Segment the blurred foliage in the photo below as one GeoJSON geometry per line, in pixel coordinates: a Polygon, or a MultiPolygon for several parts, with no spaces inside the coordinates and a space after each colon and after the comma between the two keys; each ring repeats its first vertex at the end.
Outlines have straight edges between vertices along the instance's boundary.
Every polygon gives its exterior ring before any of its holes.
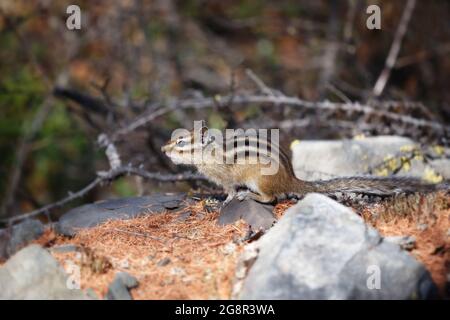
{"type": "Polygon", "coordinates": [[[118,180],[113,183],[113,189],[116,194],[121,197],[128,197],[136,195],[137,193],[136,187],[129,181],[123,178],[118,180]]]}
{"type": "MultiPolygon", "coordinates": [[[[134,100],[159,101],[185,95],[188,89],[200,90],[203,94],[222,95],[229,92],[233,70],[240,89],[254,88],[254,84],[247,79],[243,70],[250,68],[270,86],[287,94],[310,100],[341,100],[325,86],[331,84],[353,100],[365,100],[382,68],[406,2],[384,0],[313,1],[283,0],[262,1],[256,0],[205,1],[201,0],[160,0],[150,1],[130,0],[94,1],[2,0],[0,4],[0,186],[0,200],[6,190],[16,163],[17,148],[52,89],[57,85],[73,88],[94,96],[103,97],[98,88],[108,82],[106,90],[116,107],[132,117],[132,113],[127,109],[134,100]],[[382,7],[382,31],[369,31],[365,26],[365,8],[374,2],[382,7]],[[68,31],[65,25],[66,6],[77,3],[82,9],[82,31],[68,31]],[[323,59],[337,45],[331,68],[327,69],[323,59]]],[[[97,170],[103,170],[106,165],[104,157],[95,145],[96,133],[81,116],[83,111],[67,102],[53,98],[43,125],[31,139],[18,190],[15,211],[26,210],[53,201],[82,186],[93,179],[97,170]]],[[[448,1],[418,1],[398,58],[406,64],[394,69],[383,99],[421,100],[437,118],[448,122],[450,94],[448,87],[450,69],[449,40],[450,5],[448,1]]],[[[214,110],[205,111],[204,117],[215,127],[222,128],[230,124],[231,117],[238,124],[250,120],[262,124],[262,117],[291,119],[298,117],[295,112],[285,109],[277,110],[251,106],[222,115],[214,110]]],[[[141,151],[138,157],[125,160],[134,163],[145,163],[148,168],[158,170],[162,167],[147,153],[148,139],[138,136],[129,138],[124,155],[134,155],[141,151]]],[[[197,113],[171,114],[155,130],[168,134],[172,128],[187,125],[197,113]]],[[[121,196],[136,194],[136,187],[126,178],[113,183],[112,192],[121,196]]],[[[290,136],[313,137],[343,137],[335,130],[332,135],[306,129],[289,132],[290,136]]],[[[91,200],[101,196],[93,193],[91,200]]]]}

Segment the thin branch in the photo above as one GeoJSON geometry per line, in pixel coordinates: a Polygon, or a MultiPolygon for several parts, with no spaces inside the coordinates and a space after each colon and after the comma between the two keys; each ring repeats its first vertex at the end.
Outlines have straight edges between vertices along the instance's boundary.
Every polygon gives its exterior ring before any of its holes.
{"type": "Polygon", "coordinates": [[[401,48],[402,41],[406,33],[412,13],[416,4],[416,0],[408,0],[406,6],[395,34],[394,39],[392,44],[387,58],[385,64],[384,68],[379,76],[373,89],[373,95],[376,97],[380,96],[384,90],[391,73],[393,67],[395,66],[397,58],[401,48]]]}
{"type": "Polygon", "coordinates": [[[246,69],[245,71],[247,76],[255,83],[261,92],[269,96],[274,96],[274,94],[272,90],[250,69],[246,69]]]}
{"type": "Polygon", "coordinates": [[[18,215],[8,218],[0,220],[0,222],[7,223],[11,223],[36,216],[42,214],[47,214],[50,210],[61,207],[74,200],[83,197],[96,187],[104,182],[111,181],[125,175],[133,175],[140,176],[147,179],[156,180],[164,182],[189,181],[196,180],[207,180],[202,175],[189,172],[177,174],[164,174],[145,171],[147,170],[129,166],[124,166],[104,172],[97,172],[98,176],[89,184],[77,192],[71,193],[66,197],[56,202],[30,212],[18,215]]]}
{"type": "Polygon", "coordinates": [[[340,90],[331,84],[327,84],[326,87],[333,93],[338,97],[344,102],[347,103],[351,103],[351,100],[340,90]]]}
{"type": "Polygon", "coordinates": [[[131,231],[125,230],[118,228],[112,228],[112,230],[117,232],[124,233],[130,235],[144,237],[156,240],[164,243],[164,241],[160,238],[150,235],[147,233],[143,233],[131,231]]]}
{"type": "MultiPolygon", "coordinates": [[[[241,94],[235,94],[233,98],[233,104],[236,106],[255,104],[266,104],[283,105],[314,110],[318,111],[323,110],[328,110],[332,111],[339,110],[351,113],[357,113],[385,118],[392,121],[396,121],[416,127],[423,127],[431,129],[441,133],[446,133],[450,132],[450,128],[438,122],[434,121],[417,118],[411,116],[399,114],[385,110],[379,110],[375,107],[357,102],[349,103],[333,103],[328,101],[320,102],[316,102],[306,101],[296,97],[241,94]]],[[[115,141],[121,137],[149,123],[155,119],[176,109],[199,109],[210,108],[218,106],[222,108],[226,106],[231,96],[225,96],[218,99],[211,97],[205,97],[182,100],[173,100],[164,106],[161,104],[159,109],[138,117],[128,125],[111,134],[111,141],[115,141]]]]}
{"type": "Polygon", "coordinates": [[[108,136],[107,135],[103,133],[98,136],[98,142],[101,147],[105,148],[105,153],[110,165],[110,169],[115,169],[121,166],[121,159],[116,147],[110,140],[108,136]]]}
{"type": "MultiPolygon", "coordinates": [[[[234,92],[224,96],[217,96],[209,97],[199,96],[183,99],[173,99],[163,102],[155,102],[145,106],[146,111],[121,128],[111,133],[108,137],[113,144],[122,137],[150,123],[154,120],[175,110],[190,109],[220,108],[224,110],[229,107],[229,102],[233,100],[233,106],[248,106],[254,104],[264,104],[283,105],[305,109],[318,111],[322,110],[329,111],[343,111],[349,114],[359,114],[379,117],[418,128],[427,128],[439,134],[446,134],[450,132],[450,128],[436,121],[400,114],[387,110],[379,110],[380,103],[371,101],[371,104],[363,104],[359,102],[333,103],[328,101],[316,102],[307,101],[296,97],[290,97],[272,90],[273,95],[255,94],[244,92],[238,93],[234,92]]],[[[412,102],[390,102],[390,104],[401,106],[412,102]]],[[[75,101],[78,103],[83,104],[83,101],[75,101]]]]}
{"type": "Polygon", "coordinates": [[[5,216],[7,212],[11,207],[15,199],[16,192],[22,177],[23,170],[23,166],[27,159],[29,154],[29,146],[43,125],[51,109],[51,96],[47,95],[43,102],[34,116],[30,126],[27,122],[25,122],[24,133],[19,143],[15,157],[15,164],[9,179],[8,186],[9,186],[5,193],[0,210],[0,215],[5,216]]]}

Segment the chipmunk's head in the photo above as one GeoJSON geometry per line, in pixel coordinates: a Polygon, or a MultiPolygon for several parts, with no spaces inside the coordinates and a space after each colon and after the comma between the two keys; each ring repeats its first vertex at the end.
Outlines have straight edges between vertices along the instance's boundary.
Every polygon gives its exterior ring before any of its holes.
{"type": "Polygon", "coordinates": [[[195,125],[193,130],[189,131],[185,129],[178,129],[174,131],[171,138],[161,149],[175,164],[179,164],[194,165],[202,163],[202,156],[204,148],[214,140],[208,133],[208,129],[202,120],[200,127],[195,125]]]}

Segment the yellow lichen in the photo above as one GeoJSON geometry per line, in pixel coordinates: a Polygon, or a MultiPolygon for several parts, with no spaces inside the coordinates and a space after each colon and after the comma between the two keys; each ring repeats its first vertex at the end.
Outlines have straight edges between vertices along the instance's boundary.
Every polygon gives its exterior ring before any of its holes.
{"type": "Polygon", "coordinates": [[[439,145],[436,145],[432,147],[433,151],[438,155],[443,155],[445,151],[444,147],[439,145]]]}
{"type": "Polygon", "coordinates": [[[396,170],[400,165],[400,160],[391,156],[388,156],[384,158],[386,168],[392,171],[396,170]]]}
{"type": "Polygon", "coordinates": [[[383,168],[381,169],[377,169],[375,170],[375,174],[378,176],[383,176],[385,177],[389,175],[389,172],[387,168],[383,168]]]}
{"type": "Polygon", "coordinates": [[[403,170],[406,171],[410,171],[411,167],[411,165],[409,161],[410,160],[403,162],[402,167],[403,170]]]}
{"type": "Polygon", "coordinates": [[[426,167],[424,172],[423,179],[428,182],[433,183],[439,183],[443,181],[443,177],[433,169],[429,167],[426,167]]]}
{"type": "Polygon", "coordinates": [[[402,152],[411,152],[417,149],[417,147],[413,145],[405,145],[401,147],[400,150],[402,152]]]}
{"type": "Polygon", "coordinates": [[[299,144],[300,142],[300,140],[296,139],[297,140],[293,140],[290,145],[290,149],[293,150],[293,148],[299,144]]]}

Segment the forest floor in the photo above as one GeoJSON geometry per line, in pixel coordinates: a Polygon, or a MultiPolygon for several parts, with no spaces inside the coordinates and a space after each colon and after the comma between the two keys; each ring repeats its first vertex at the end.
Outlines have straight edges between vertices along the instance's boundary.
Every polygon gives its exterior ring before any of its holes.
{"type": "MultiPolygon", "coordinates": [[[[50,230],[35,242],[47,247],[54,248],[63,245],[74,245],[81,248],[80,252],[61,252],[57,250],[50,250],[53,256],[65,267],[72,261],[81,264],[81,289],[92,288],[99,297],[105,297],[108,287],[117,272],[124,271],[136,277],[140,285],[130,291],[134,299],[229,299],[232,293],[236,264],[245,244],[249,228],[242,220],[231,225],[221,226],[216,224],[218,213],[205,211],[203,200],[177,213],[148,215],[129,220],[110,221],[99,226],[81,231],[73,238],[61,237],[50,230]]],[[[450,200],[448,195],[440,194],[429,200],[411,200],[417,205],[403,204],[401,210],[394,208],[392,202],[386,201],[380,204],[373,204],[357,210],[367,222],[375,227],[384,236],[406,235],[415,237],[416,243],[410,253],[425,265],[443,296],[450,267],[450,200]]],[[[280,217],[293,203],[284,201],[275,207],[275,216],[280,217]]]]}

